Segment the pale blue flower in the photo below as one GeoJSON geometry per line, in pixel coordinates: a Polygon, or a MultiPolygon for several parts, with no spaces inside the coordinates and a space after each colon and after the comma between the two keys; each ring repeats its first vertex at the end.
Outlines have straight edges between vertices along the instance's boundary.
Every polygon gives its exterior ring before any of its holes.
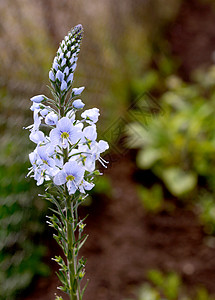
{"type": "Polygon", "coordinates": [[[89,148],[88,145],[83,145],[79,147],[79,152],[81,152],[79,159],[82,163],[84,167],[87,171],[92,172],[95,170],[95,166],[97,159],[105,168],[107,163],[103,158],[101,158],[100,154],[107,150],[109,147],[108,143],[102,140],[98,142],[92,142],[92,143],[89,150],[89,148]]]}
{"type": "Polygon", "coordinates": [[[29,158],[32,165],[32,168],[29,169],[31,170],[28,175],[33,172],[33,176],[36,181],[37,181],[37,185],[41,185],[44,181],[45,180],[50,180],[52,176],[57,175],[55,174],[59,171],[58,170],[55,166],[55,161],[51,158],[49,157],[46,146],[39,146],[33,151],[35,152],[30,153],[29,158]]]}
{"type": "Polygon", "coordinates": [[[83,136],[81,142],[84,144],[88,145],[88,147],[90,147],[92,142],[96,141],[97,135],[96,126],[94,125],[90,126],[88,126],[84,128],[83,132],[83,136]]]}
{"type": "Polygon", "coordinates": [[[76,96],[80,95],[85,88],[86,87],[80,87],[78,88],[74,88],[72,89],[72,93],[75,97],[76,96]]]}
{"type": "Polygon", "coordinates": [[[30,101],[37,103],[41,103],[43,100],[48,99],[43,95],[39,95],[35,96],[29,99],[32,100],[30,101]]]}
{"type": "Polygon", "coordinates": [[[79,189],[81,193],[85,193],[85,190],[89,191],[90,190],[96,185],[93,183],[87,182],[87,181],[83,179],[79,185],[79,189]]]}
{"type": "Polygon", "coordinates": [[[54,178],[54,184],[59,185],[65,184],[66,183],[68,190],[68,191],[70,195],[75,193],[83,179],[85,170],[74,161],[69,162],[65,163],[62,170],[57,173],[54,178]]]}
{"type": "Polygon", "coordinates": [[[81,132],[79,127],[73,125],[71,121],[68,117],[62,117],[58,122],[56,128],[52,129],[50,133],[50,137],[51,141],[53,144],[62,146],[63,148],[67,148],[69,144],[68,143],[72,144],[72,145],[76,143],[81,137],[81,132]]]}
{"type": "Polygon", "coordinates": [[[87,110],[82,113],[81,116],[87,123],[92,124],[96,123],[98,120],[99,114],[100,116],[99,109],[95,108],[93,108],[88,110],[87,110]]]}
{"type": "Polygon", "coordinates": [[[48,171],[49,175],[53,173],[53,170],[55,166],[55,162],[54,159],[51,158],[48,154],[49,154],[48,151],[48,147],[46,146],[39,146],[38,148],[37,146],[37,151],[39,158],[40,158],[44,169],[48,171]]]}
{"type": "Polygon", "coordinates": [[[56,125],[58,120],[58,115],[56,113],[52,112],[48,113],[45,119],[45,123],[48,125],[56,125]]]}
{"type": "Polygon", "coordinates": [[[46,108],[42,109],[40,111],[41,116],[44,117],[49,113],[49,110],[46,108]]]}
{"type": "Polygon", "coordinates": [[[30,108],[31,111],[40,110],[41,109],[40,104],[40,103],[33,102],[33,103],[30,108]]]}
{"type": "Polygon", "coordinates": [[[43,132],[38,130],[35,131],[34,129],[30,134],[29,137],[31,141],[37,144],[44,142],[45,138],[45,136],[43,132]]]}
{"type": "Polygon", "coordinates": [[[72,104],[72,106],[76,109],[81,109],[86,105],[79,99],[75,100],[72,104]]]}

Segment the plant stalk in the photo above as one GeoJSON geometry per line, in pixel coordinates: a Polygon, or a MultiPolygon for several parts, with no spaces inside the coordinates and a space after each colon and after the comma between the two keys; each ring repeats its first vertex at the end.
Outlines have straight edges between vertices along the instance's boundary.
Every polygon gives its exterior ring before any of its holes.
{"type": "Polygon", "coordinates": [[[77,263],[75,252],[75,247],[73,246],[75,242],[74,225],[73,204],[71,200],[71,197],[67,196],[67,237],[68,241],[67,258],[68,269],[69,275],[68,273],[69,280],[70,296],[70,300],[81,300],[79,299],[78,290],[79,290],[78,286],[79,282],[77,280],[77,273],[76,275],[77,267],[76,265],[77,263]]]}

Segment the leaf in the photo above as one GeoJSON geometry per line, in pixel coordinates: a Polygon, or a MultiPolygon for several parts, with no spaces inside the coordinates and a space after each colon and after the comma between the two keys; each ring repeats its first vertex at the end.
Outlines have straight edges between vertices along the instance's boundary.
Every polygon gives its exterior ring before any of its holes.
{"type": "Polygon", "coordinates": [[[197,183],[197,177],[195,173],[182,170],[182,169],[176,167],[172,167],[167,169],[163,171],[162,177],[167,187],[174,196],[181,196],[193,190],[195,187],[197,183]]]}
{"type": "Polygon", "coordinates": [[[137,164],[140,168],[145,169],[149,169],[156,161],[162,157],[162,154],[160,150],[159,149],[151,148],[146,148],[146,149],[139,151],[138,155],[137,156],[137,164]]]}

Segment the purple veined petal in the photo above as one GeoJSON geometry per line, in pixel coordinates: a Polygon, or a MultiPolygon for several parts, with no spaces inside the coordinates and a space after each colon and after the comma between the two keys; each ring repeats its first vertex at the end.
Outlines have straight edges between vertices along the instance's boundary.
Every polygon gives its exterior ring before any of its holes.
{"type": "Polygon", "coordinates": [[[54,74],[52,70],[50,70],[49,73],[49,79],[54,82],[55,81],[55,77],[54,74]]]}
{"type": "Polygon", "coordinates": [[[74,181],[77,183],[78,183],[83,179],[84,173],[85,172],[84,168],[79,165],[78,164],[76,161],[71,161],[67,162],[64,166],[63,169],[67,175],[71,175],[75,177],[74,181]]]}
{"type": "Polygon", "coordinates": [[[70,131],[69,136],[69,140],[72,144],[76,144],[80,138],[81,139],[83,137],[83,133],[81,132],[81,128],[78,126],[74,126],[72,130],[70,131]]]}
{"type": "Polygon", "coordinates": [[[86,181],[84,181],[84,186],[85,190],[90,190],[96,185],[94,183],[90,183],[86,181]]]}
{"type": "Polygon", "coordinates": [[[58,172],[55,176],[53,180],[54,184],[59,185],[65,184],[66,182],[66,175],[64,171],[62,170],[58,172]]]}
{"type": "Polygon", "coordinates": [[[97,135],[96,127],[93,123],[93,125],[85,127],[83,131],[83,132],[84,138],[85,136],[88,140],[95,141],[97,137],[97,135]]]}
{"type": "Polygon", "coordinates": [[[89,190],[88,191],[92,189],[95,185],[94,183],[90,183],[84,180],[83,180],[79,186],[79,191],[80,189],[81,193],[85,193],[85,190],[89,190]]]}
{"type": "Polygon", "coordinates": [[[80,95],[83,91],[85,88],[86,87],[80,87],[78,88],[74,88],[72,89],[72,93],[76,96],[80,95]]]}
{"type": "Polygon", "coordinates": [[[29,99],[31,100],[31,101],[36,103],[40,103],[45,99],[47,98],[43,95],[38,95],[36,96],[35,96],[29,99]]]}
{"type": "Polygon", "coordinates": [[[64,75],[59,69],[56,74],[56,79],[58,79],[61,83],[64,79],[64,75]]]}
{"type": "Polygon", "coordinates": [[[45,165],[44,164],[44,168],[48,170],[49,169],[50,169],[49,167],[53,168],[55,167],[55,163],[54,159],[53,159],[49,156],[48,149],[47,145],[43,146],[41,146],[37,147],[37,152],[39,157],[45,165]]]}
{"type": "Polygon", "coordinates": [[[47,147],[45,146],[41,146],[37,147],[37,152],[40,158],[43,160],[47,158],[47,147]]]}
{"type": "Polygon", "coordinates": [[[67,84],[65,80],[63,80],[61,84],[61,91],[65,91],[67,88],[67,84]]]}
{"type": "Polygon", "coordinates": [[[32,131],[29,137],[31,141],[32,141],[37,144],[44,141],[45,139],[44,133],[40,131],[32,131]]]}
{"type": "Polygon", "coordinates": [[[68,132],[72,129],[73,125],[71,121],[68,117],[65,117],[61,118],[58,122],[57,127],[60,131],[64,132],[68,132]]]}
{"type": "Polygon", "coordinates": [[[64,172],[68,175],[73,175],[75,171],[76,172],[77,171],[79,167],[77,163],[77,162],[74,161],[70,162],[70,161],[66,163],[65,164],[63,168],[64,172]]]}
{"type": "Polygon", "coordinates": [[[60,141],[60,134],[58,129],[57,128],[53,128],[55,129],[52,129],[50,133],[50,137],[51,143],[55,144],[53,145],[58,145],[60,141]]]}
{"type": "Polygon", "coordinates": [[[74,108],[78,109],[82,109],[85,105],[82,101],[81,99],[76,99],[78,100],[75,100],[72,104],[74,108]]]}
{"type": "Polygon", "coordinates": [[[68,191],[70,196],[71,195],[75,193],[77,189],[77,186],[73,183],[75,182],[69,181],[68,180],[67,185],[68,191]]]}

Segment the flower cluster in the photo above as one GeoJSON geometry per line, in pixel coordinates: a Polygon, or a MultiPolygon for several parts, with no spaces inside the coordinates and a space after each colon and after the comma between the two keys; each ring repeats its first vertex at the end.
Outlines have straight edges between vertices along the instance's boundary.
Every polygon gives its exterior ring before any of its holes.
{"type": "Polygon", "coordinates": [[[49,73],[49,78],[57,94],[65,94],[71,86],[72,84],[74,74],[77,64],[78,55],[80,51],[80,45],[83,33],[82,25],[76,25],[69,33],[64,39],[61,43],[56,56],[54,59],[52,67],[49,73]]]}
{"type": "Polygon", "coordinates": [[[74,71],[76,67],[82,34],[83,30],[81,25],[77,25],[64,39],[61,43],[49,74],[54,100],[42,95],[35,96],[31,98],[32,104],[31,108],[34,118],[34,124],[29,126],[30,132],[30,140],[36,144],[36,148],[29,156],[32,166],[29,173],[37,182],[37,185],[41,185],[45,181],[52,180],[54,184],[58,186],[66,184],[69,195],[74,194],[78,189],[82,194],[87,190],[91,190],[94,185],[92,181],[96,172],[95,168],[95,164],[98,159],[105,167],[106,161],[100,156],[108,147],[108,143],[102,140],[97,141],[97,136],[96,123],[100,114],[97,108],[88,109],[79,114],[85,105],[81,99],[77,99],[81,94],[85,87],[73,88],[70,97],[66,97],[72,85],[74,71]]]}

